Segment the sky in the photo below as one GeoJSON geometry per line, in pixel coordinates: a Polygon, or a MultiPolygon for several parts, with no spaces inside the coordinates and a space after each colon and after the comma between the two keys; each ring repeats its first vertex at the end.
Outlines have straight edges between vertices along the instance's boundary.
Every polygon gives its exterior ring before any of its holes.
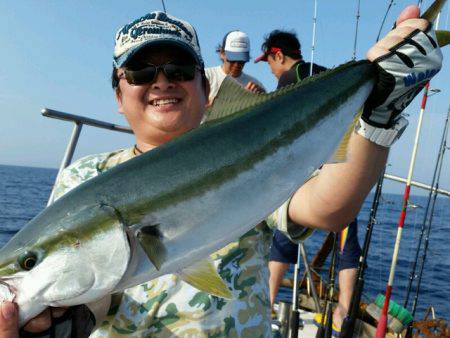
{"type": "MultiPolygon", "coordinates": [[[[0,22],[0,59],[2,66],[0,73],[0,164],[59,168],[73,125],[69,123],[42,117],[40,112],[43,107],[124,125],[126,121],[118,112],[110,82],[114,34],[119,27],[153,10],[162,10],[161,0],[129,1],[63,1],[1,0],[0,7],[2,18],[0,22]]],[[[274,29],[288,29],[297,32],[305,59],[331,68],[352,59],[356,21],[357,0],[333,1],[318,0],[316,42],[313,56],[311,55],[314,0],[256,1],[229,0],[225,1],[165,0],[167,13],[189,21],[196,27],[206,66],[217,66],[220,62],[215,49],[227,31],[239,29],[249,34],[251,42],[251,56],[258,57],[264,35],[274,29]]],[[[444,65],[442,70],[433,80],[431,86],[442,91],[429,98],[423,126],[413,179],[426,183],[431,182],[445,119],[450,103],[450,46],[444,51],[444,65]]],[[[389,0],[361,1],[360,18],[356,53],[357,59],[362,59],[375,40],[389,0]]],[[[131,136],[84,126],[74,158],[130,146],[134,143],[131,136]]],[[[406,111],[410,116],[410,125],[402,138],[391,150],[387,173],[407,177],[420,103],[417,97],[406,111]]],[[[245,71],[259,79],[270,91],[276,88],[276,80],[265,63],[254,64],[252,60],[245,67],[245,71]]],[[[389,13],[383,32],[387,32],[402,9],[413,2],[397,0],[389,13]]],[[[450,189],[450,157],[447,153],[442,171],[441,187],[450,189]]],[[[448,28],[448,4],[443,10],[439,28],[448,28]]],[[[400,193],[402,188],[398,183],[387,183],[384,190],[400,193]]],[[[427,8],[431,0],[425,0],[423,6],[427,8]]]]}

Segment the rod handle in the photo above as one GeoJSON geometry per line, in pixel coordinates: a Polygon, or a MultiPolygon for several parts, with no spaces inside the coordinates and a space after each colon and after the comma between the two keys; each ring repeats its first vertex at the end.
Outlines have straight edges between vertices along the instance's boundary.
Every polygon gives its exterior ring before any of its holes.
{"type": "Polygon", "coordinates": [[[299,317],[300,319],[299,312],[296,310],[292,310],[290,314],[290,320],[289,318],[290,328],[290,338],[298,338],[299,322],[299,317]]]}
{"type": "Polygon", "coordinates": [[[387,325],[387,314],[383,311],[379,319],[375,336],[375,338],[384,338],[386,333],[387,325]]]}

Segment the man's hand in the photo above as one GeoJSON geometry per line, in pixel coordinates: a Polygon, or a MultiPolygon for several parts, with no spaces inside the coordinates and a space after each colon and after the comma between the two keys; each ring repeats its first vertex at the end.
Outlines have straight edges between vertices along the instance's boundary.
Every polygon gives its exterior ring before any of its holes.
{"type": "Polygon", "coordinates": [[[249,81],[245,87],[245,89],[246,89],[252,92],[257,93],[264,93],[265,91],[262,87],[255,83],[250,81],[250,83],[249,81]]]}
{"type": "MultiPolygon", "coordinates": [[[[357,215],[366,197],[377,180],[386,162],[388,148],[380,146],[359,135],[354,133],[350,139],[347,161],[343,163],[324,165],[319,175],[308,181],[294,194],[289,205],[289,217],[295,223],[311,227],[321,228],[330,231],[339,231],[357,215]]],[[[429,24],[426,20],[418,19],[419,11],[417,7],[413,6],[405,9],[397,20],[397,27],[370,49],[367,55],[369,60],[377,63],[380,73],[380,77],[366,107],[364,119],[375,126],[389,127],[389,122],[394,120],[399,111],[388,109],[397,104],[408,104],[417,91],[428,79],[424,78],[419,81],[413,81],[406,87],[404,79],[414,71],[423,72],[423,69],[441,69],[442,55],[438,47],[434,47],[431,41],[433,33],[429,28],[429,24]],[[414,64],[413,70],[403,63],[396,51],[406,55],[414,64]],[[425,49],[425,56],[420,50],[425,49]]]]}
{"type": "Polygon", "coordinates": [[[362,119],[369,124],[377,127],[390,128],[398,116],[432,77],[442,68],[442,54],[437,44],[435,33],[428,20],[418,18],[420,9],[416,6],[409,6],[401,13],[396,22],[396,28],[391,31],[368,51],[367,58],[376,64],[379,70],[379,78],[373,91],[366,102],[362,119]]]}
{"type": "Polygon", "coordinates": [[[11,302],[5,301],[0,304],[1,309],[0,314],[0,338],[19,338],[18,323],[18,312],[15,304],[11,302]]]}

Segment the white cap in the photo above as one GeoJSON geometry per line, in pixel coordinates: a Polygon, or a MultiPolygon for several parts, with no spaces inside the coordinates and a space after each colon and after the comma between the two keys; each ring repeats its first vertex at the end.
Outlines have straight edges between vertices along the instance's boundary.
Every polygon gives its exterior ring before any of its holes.
{"type": "Polygon", "coordinates": [[[250,50],[250,43],[248,35],[246,33],[236,30],[238,31],[232,31],[226,34],[224,38],[222,46],[228,61],[239,61],[248,62],[250,58],[249,54],[250,50]]]}

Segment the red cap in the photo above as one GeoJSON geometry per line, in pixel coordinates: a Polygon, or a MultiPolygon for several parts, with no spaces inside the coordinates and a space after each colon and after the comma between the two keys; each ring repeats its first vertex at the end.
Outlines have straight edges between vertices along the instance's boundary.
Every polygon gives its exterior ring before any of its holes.
{"type": "Polygon", "coordinates": [[[267,62],[267,59],[270,54],[274,54],[281,50],[282,49],[275,47],[273,47],[266,51],[264,53],[257,57],[254,61],[254,63],[261,61],[267,62]]]}
{"type": "MultiPolygon", "coordinates": [[[[271,47],[270,49],[266,51],[255,59],[254,62],[255,63],[262,61],[267,62],[268,56],[272,54],[276,54],[277,52],[282,51],[282,49],[277,47],[271,47]]],[[[293,54],[298,54],[301,58],[301,54],[300,50],[296,50],[296,51],[289,52],[293,54]]]]}

